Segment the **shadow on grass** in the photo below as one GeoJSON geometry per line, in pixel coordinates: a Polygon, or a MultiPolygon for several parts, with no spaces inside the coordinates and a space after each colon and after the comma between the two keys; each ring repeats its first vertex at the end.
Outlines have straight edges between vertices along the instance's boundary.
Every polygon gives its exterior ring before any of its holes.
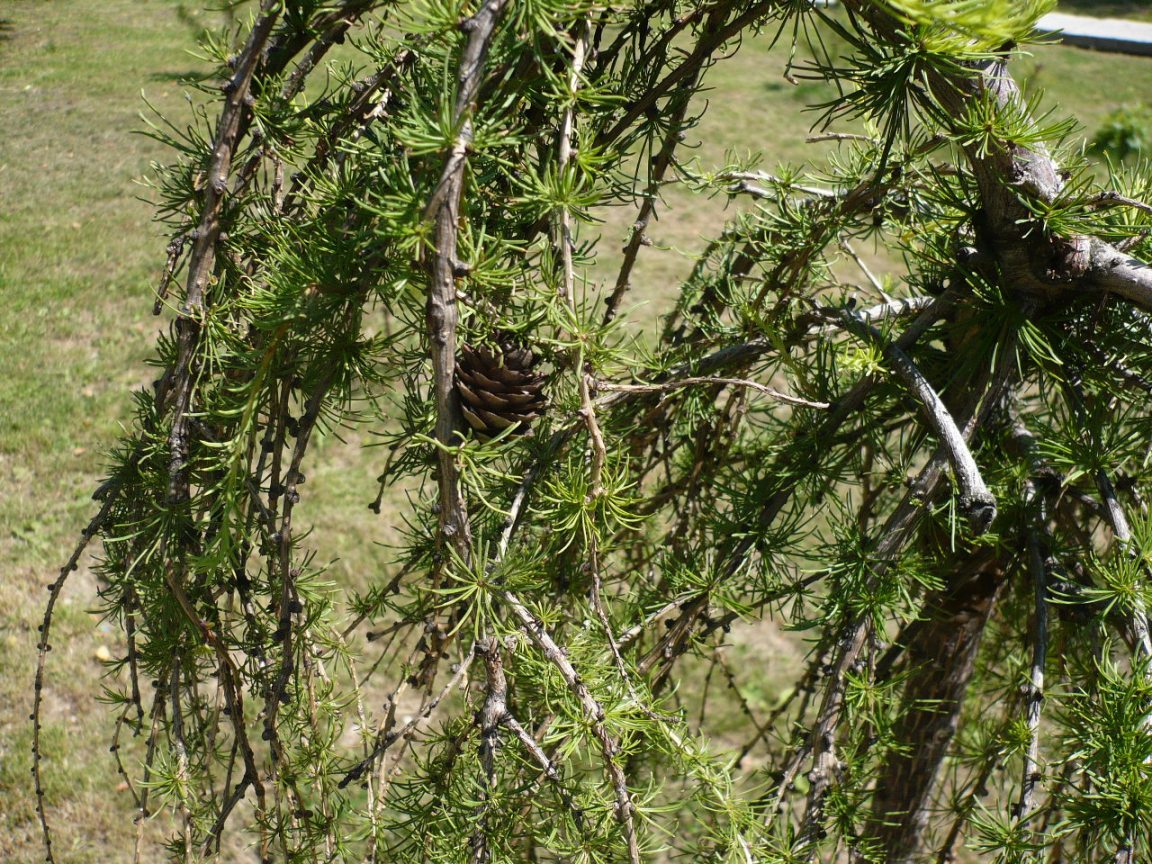
{"type": "Polygon", "coordinates": [[[0,18],[0,42],[6,41],[11,39],[14,30],[14,26],[12,20],[7,18],[0,18]]]}

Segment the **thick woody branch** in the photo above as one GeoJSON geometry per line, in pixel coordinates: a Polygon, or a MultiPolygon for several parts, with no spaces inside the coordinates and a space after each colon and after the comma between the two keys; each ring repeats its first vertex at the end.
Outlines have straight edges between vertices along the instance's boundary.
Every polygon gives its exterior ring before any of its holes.
{"type": "Polygon", "coordinates": [[[248,100],[255,72],[278,15],[280,4],[266,0],[241,54],[233,76],[225,85],[226,97],[213,145],[211,162],[205,180],[204,198],[199,223],[191,235],[194,239],[189,261],[184,300],[177,323],[177,354],[169,384],[157,392],[157,402],[163,405],[169,385],[172,389],[174,418],[169,436],[169,497],[174,502],[184,501],[188,495],[188,418],[195,375],[193,367],[206,301],[205,294],[214,270],[218,242],[222,228],[222,212],[237,142],[250,111],[248,100]]]}
{"type": "Polygon", "coordinates": [[[885,357],[921,404],[925,416],[947,454],[955,474],[960,493],[959,502],[975,534],[984,534],[996,516],[996,501],[984,481],[970,450],[953,417],[930,383],[904,350],[897,345],[886,343],[881,333],[859,321],[856,329],[882,348],[885,357]]]}
{"type": "MultiPolygon", "coordinates": [[[[1003,275],[1011,288],[1033,297],[1053,300],[1086,287],[1116,294],[1141,307],[1152,310],[1152,267],[1091,236],[1046,236],[1030,204],[1052,205],[1065,190],[1060,167],[1044,144],[1027,145],[1010,140],[981,139],[978,144],[965,145],[964,152],[975,177],[983,206],[981,227],[987,247],[993,249],[1003,275]]],[[[926,110],[960,133],[969,103],[989,102],[1005,112],[1020,113],[1026,100],[1007,68],[1008,55],[969,64],[963,71],[948,75],[932,69],[926,75],[927,92],[920,95],[926,110]]],[[[870,23],[879,37],[896,45],[908,38],[899,21],[882,4],[864,0],[845,0],[844,6],[870,23]]],[[[1133,206],[1141,203],[1106,193],[1099,203],[1112,201],[1133,206]]]]}
{"type": "Polygon", "coordinates": [[[425,218],[434,224],[433,242],[428,260],[429,290],[426,313],[434,377],[434,398],[436,406],[435,438],[443,445],[438,449],[440,504],[439,528],[441,537],[449,543],[464,562],[470,558],[471,536],[466,503],[460,487],[459,472],[450,446],[463,421],[454,385],[458,316],[455,281],[466,271],[457,258],[458,227],[467,153],[473,134],[471,120],[474,100],[482,79],[488,52],[498,21],[509,0],[487,0],[476,14],[461,25],[468,37],[459,66],[454,114],[457,136],[438,183],[425,210],[425,218]]]}
{"type": "Polygon", "coordinates": [[[1116,294],[1145,309],[1152,311],[1152,266],[1123,252],[1108,244],[1093,238],[1090,245],[1090,265],[1085,277],[1088,282],[1098,289],[1116,294]]]}

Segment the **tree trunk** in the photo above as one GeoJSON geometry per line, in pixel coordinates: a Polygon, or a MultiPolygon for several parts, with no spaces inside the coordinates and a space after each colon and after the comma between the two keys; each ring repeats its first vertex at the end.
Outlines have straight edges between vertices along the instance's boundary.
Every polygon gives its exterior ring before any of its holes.
{"type": "Polygon", "coordinates": [[[871,834],[882,842],[888,864],[911,864],[918,859],[938,771],[955,733],[983,630],[991,615],[1004,575],[1001,561],[964,562],[975,566],[966,572],[958,568],[946,590],[932,593],[924,605],[923,619],[908,628],[904,650],[904,666],[910,670],[903,702],[908,708],[896,727],[897,747],[892,749],[878,778],[873,806],[871,834]]]}

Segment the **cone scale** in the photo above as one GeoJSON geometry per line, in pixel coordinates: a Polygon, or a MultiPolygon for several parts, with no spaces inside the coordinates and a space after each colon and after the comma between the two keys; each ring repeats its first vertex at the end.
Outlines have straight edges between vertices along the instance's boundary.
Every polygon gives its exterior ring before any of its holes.
{"type": "Polygon", "coordinates": [[[506,345],[495,348],[463,345],[458,353],[455,370],[455,381],[464,417],[477,436],[483,438],[493,437],[513,426],[515,435],[529,433],[532,422],[541,415],[547,403],[543,392],[544,376],[535,370],[536,358],[529,349],[506,345]]]}

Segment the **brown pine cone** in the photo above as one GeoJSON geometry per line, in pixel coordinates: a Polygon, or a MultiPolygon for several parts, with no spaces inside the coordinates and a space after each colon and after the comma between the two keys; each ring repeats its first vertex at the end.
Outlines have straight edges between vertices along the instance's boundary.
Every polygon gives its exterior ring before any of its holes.
{"type": "Polygon", "coordinates": [[[547,403],[543,390],[545,377],[535,370],[536,358],[529,349],[506,344],[498,348],[462,346],[458,352],[455,370],[455,381],[464,417],[480,438],[492,437],[515,425],[515,434],[524,434],[530,431],[531,422],[541,415],[547,403]]]}

